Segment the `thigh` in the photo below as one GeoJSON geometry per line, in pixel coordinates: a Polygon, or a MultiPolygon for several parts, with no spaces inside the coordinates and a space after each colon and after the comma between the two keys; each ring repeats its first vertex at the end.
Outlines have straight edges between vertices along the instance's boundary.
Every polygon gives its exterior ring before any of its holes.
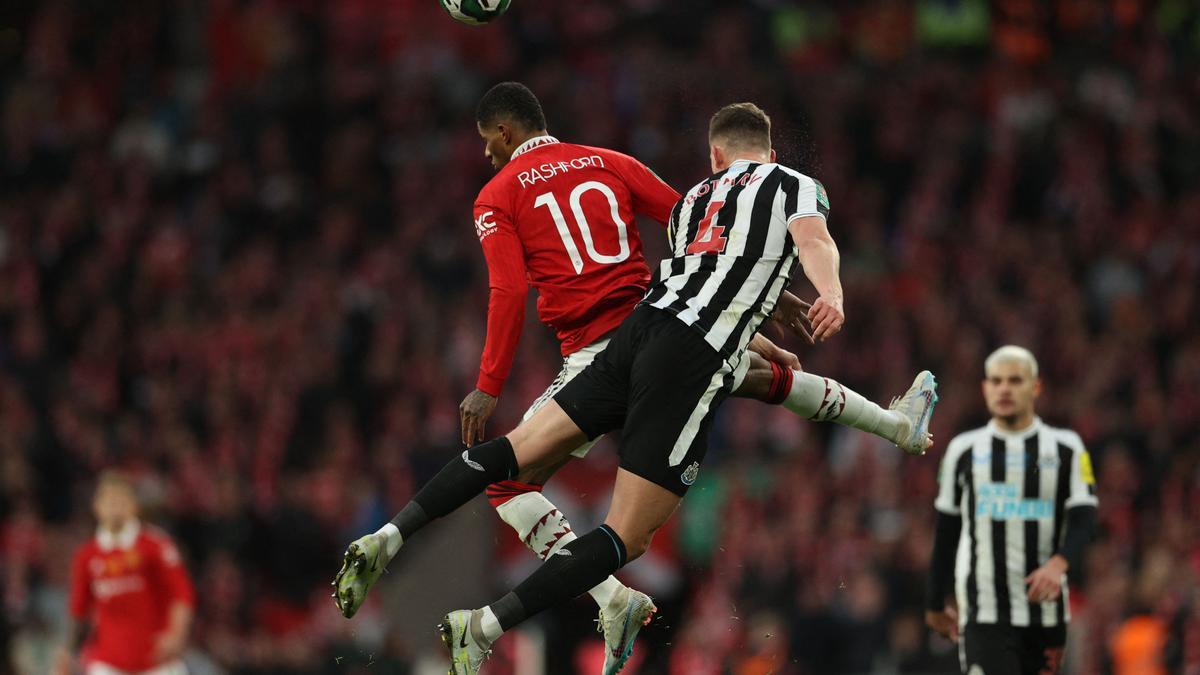
{"type": "Polygon", "coordinates": [[[637,354],[646,317],[643,312],[635,311],[620,326],[608,343],[578,375],[570,379],[552,398],[584,433],[588,442],[608,432],[621,427],[624,423],[628,408],[629,374],[637,354]]]}
{"type": "Polygon", "coordinates": [[[967,675],[1019,675],[1021,671],[1021,663],[1019,649],[1019,640],[1013,627],[989,624],[968,624],[964,629],[960,638],[963,646],[961,654],[963,672],[967,675]]]}
{"type": "Polygon", "coordinates": [[[1066,630],[1064,626],[1052,626],[1050,627],[1032,627],[1024,629],[1021,646],[1022,673],[1029,675],[1056,675],[1060,669],[1065,647],[1066,630]]]}
{"type": "Polygon", "coordinates": [[[629,560],[635,559],[648,548],[653,535],[673,514],[681,500],[680,496],[648,480],[623,469],[619,469],[613,491],[611,506],[604,522],[614,530],[626,545],[629,560]]]}
{"type": "MultiPolygon", "coordinates": [[[[552,384],[529,406],[522,419],[524,421],[529,419],[558,393],[569,382],[583,372],[606,347],[609,342],[609,338],[602,338],[565,358],[561,369],[552,384]]],[[[572,457],[583,458],[595,444],[598,438],[583,442],[571,452],[572,457]]]]}
{"type": "Polygon", "coordinates": [[[621,467],[680,496],[684,495],[696,479],[707,448],[707,437],[716,411],[731,389],[740,368],[724,359],[693,329],[671,317],[645,336],[631,375],[630,403],[620,450],[621,467]]]}
{"type": "Polygon", "coordinates": [[[552,401],[543,406],[528,419],[506,435],[512,446],[521,474],[528,475],[546,470],[551,472],[567,458],[571,452],[587,439],[581,430],[556,402],[552,401]]]}

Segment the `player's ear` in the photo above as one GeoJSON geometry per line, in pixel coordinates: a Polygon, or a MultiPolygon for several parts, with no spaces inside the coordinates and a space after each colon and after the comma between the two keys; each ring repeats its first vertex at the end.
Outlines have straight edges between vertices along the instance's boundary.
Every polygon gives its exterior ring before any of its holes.
{"type": "Polygon", "coordinates": [[[720,148],[717,145],[710,143],[710,162],[713,173],[719,172],[724,160],[724,154],[720,148]]]}
{"type": "Polygon", "coordinates": [[[1039,377],[1034,380],[1033,391],[1033,395],[1035,399],[1041,394],[1042,390],[1042,381],[1039,377]]]}
{"type": "Polygon", "coordinates": [[[776,163],[776,151],[772,148],[769,153],[769,157],[770,163],[776,163]]]}

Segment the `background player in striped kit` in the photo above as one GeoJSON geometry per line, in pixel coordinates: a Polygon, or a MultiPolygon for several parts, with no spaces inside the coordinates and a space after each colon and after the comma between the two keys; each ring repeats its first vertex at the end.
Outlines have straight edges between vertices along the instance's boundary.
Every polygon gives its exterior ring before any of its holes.
{"type": "Polygon", "coordinates": [[[938,519],[930,572],[926,621],[932,629],[958,642],[963,672],[992,674],[1057,672],[1061,662],[1069,615],[1066,572],[1079,564],[1081,553],[1095,529],[1097,505],[1094,476],[1089,456],[1076,432],[1047,426],[1035,415],[1034,404],[1041,390],[1036,359],[1027,349],[1009,345],[996,350],[986,359],[983,393],[991,418],[989,425],[957,435],[948,446],[939,474],[938,519]],[[952,578],[956,603],[947,603],[952,578]]]}

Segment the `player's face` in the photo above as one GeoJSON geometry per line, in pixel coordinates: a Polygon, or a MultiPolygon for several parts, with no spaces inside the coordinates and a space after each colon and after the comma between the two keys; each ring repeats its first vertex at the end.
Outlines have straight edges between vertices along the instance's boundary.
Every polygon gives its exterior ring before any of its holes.
{"type": "Polygon", "coordinates": [[[983,391],[987,407],[992,416],[1009,420],[1014,420],[1032,415],[1035,401],[1041,389],[1041,382],[1032,375],[1025,364],[1016,361],[996,363],[987,373],[983,385],[983,391]]]}
{"type": "Polygon", "coordinates": [[[499,170],[510,160],[513,148],[511,146],[511,132],[503,125],[491,125],[487,128],[477,124],[477,129],[485,144],[484,154],[491,162],[495,170],[499,170]]]}
{"type": "Polygon", "coordinates": [[[137,506],[135,498],[128,488],[118,485],[104,485],[97,491],[93,505],[96,518],[101,526],[113,530],[119,529],[126,522],[135,517],[137,506]]]}

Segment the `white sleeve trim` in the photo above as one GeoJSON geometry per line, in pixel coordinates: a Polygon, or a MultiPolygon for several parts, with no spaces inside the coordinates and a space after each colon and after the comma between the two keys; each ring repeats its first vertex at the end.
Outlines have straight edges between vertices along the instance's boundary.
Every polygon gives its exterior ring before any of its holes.
{"type": "Polygon", "coordinates": [[[939,468],[939,477],[938,494],[933,505],[937,511],[944,514],[954,516],[961,516],[962,512],[960,504],[954,502],[954,495],[957,488],[956,481],[955,469],[963,453],[971,448],[969,434],[961,434],[952,439],[942,460],[942,464],[939,468]]]}

